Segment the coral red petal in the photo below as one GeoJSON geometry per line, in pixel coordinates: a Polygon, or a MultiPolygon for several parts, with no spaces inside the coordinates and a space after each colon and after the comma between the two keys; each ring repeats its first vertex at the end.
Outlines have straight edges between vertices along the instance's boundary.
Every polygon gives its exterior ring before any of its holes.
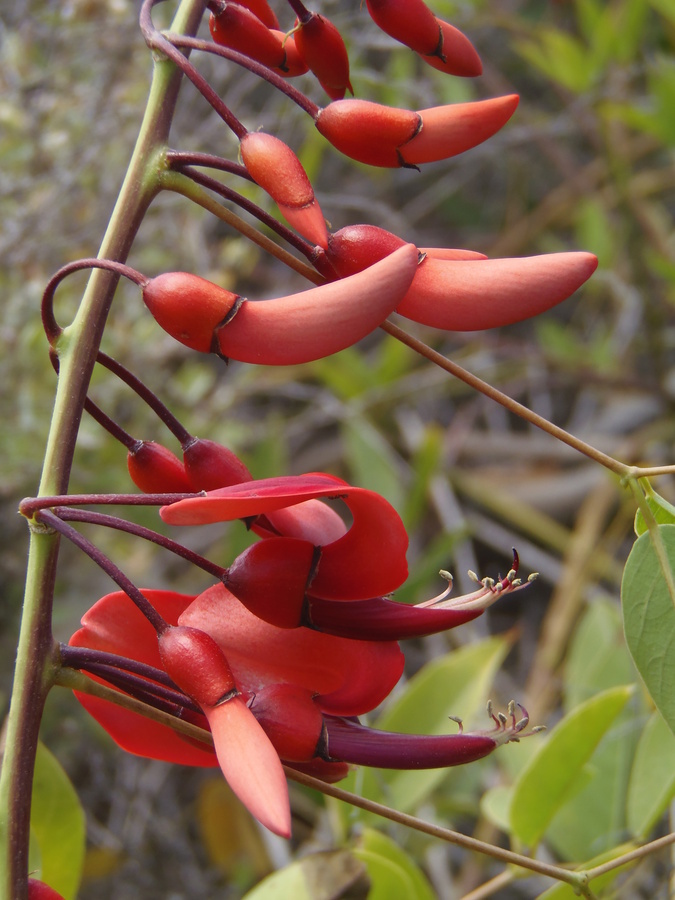
{"type": "Polygon", "coordinates": [[[263,522],[253,524],[250,529],[262,537],[269,537],[277,535],[302,539],[318,546],[327,544],[343,536],[347,532],[347,527],[342,518],[331,507],[319,500],[307,500],[295,506],[265,514],[263,522]]]}
{"type": "Polygon", "coordinates": [[[325,357],[353,345],[380,325],[401,301],[411,283],[417,267],[418,255],[415,247],[409,243],[378,263],[353,276],[290,296],[259,302],[244,301],[231,319],[216,331],[216,337],[222,356],[246,362],[267,365],[289,365],[302,363],[325,357]]]}
{"type": "Polygon", "coordinates": [[[340,715],[358,715],[374,708],[386,698],[397,682],[402,672],[404,659],[398,644],[394,642],[379,643],[334,637],[303,628],[289,630],[278,628],[262,621],[247,610],[221,583],[202,593],[181,616],[179,624],[203,630],[214,638],[224,652],[240,690],[248,694],[255,693],[266,685],[282,683],[295,684],[319,695],[321,709],[340,715]]]}
{"type": "Polygon", "coordinates": [[[439,24],[428,6],[421,0],[367,0],[367,8],[373,20],[382,31],[420,54],[429,55],[434,53],[438,50],[441,40],[439,24]]]}
{"type": "Polygon", "coordinates": [[[482,330],[514,323],[539,314],[570,296],[590,277],[597,267],[597,257],[587,252],[563,252],[532,257],[475,261],[447,261],[428,258],[420,266],[411,289],[397,311],[402,315],[429,326],[456,331],[482,330]]]}
{"type": "Polygon", "coordinates": [[[423,124],[420,132],[400,149],[401,156],[408,165],[417,165],[449,158],[476,146],[483,142],[500,130],[512,116],[518,104],[519,95],[506,96],[480,101],[447,105],[419,111],[423,124]]]}
{"type": "Polygon", "coordinates": [[[325,497],[342,497],[352,487],[340,478],[322,473],[311,473],[297,476],[282,476],[252,481],[209,492],[206,496],[187,499],[161,508],[160,517],[170,525],[197,525],[221,522],[265,514],[290,507],[312,498],[325,497]]]}
{"type": "Polygon", "coordinates": [[[279,757],[266,734],[241,697],[235,697],[215,707],[206,707],[204,711],[211,729],[219,765],[230,787],[255,818],[275,834],[288,838],[291,832],[290,810],[287,783],[279,757]]]}
{"type": "Polygon", "coordinates": [[[435,19],[441,31],[441,48],[439,53],[433,54],[423,54],[424,61],[436,69],[445,73],[461,77],[476,77],[482,74],[483,69],[480,57],[470,40],[458,29],[443,20],[435,19]]]}

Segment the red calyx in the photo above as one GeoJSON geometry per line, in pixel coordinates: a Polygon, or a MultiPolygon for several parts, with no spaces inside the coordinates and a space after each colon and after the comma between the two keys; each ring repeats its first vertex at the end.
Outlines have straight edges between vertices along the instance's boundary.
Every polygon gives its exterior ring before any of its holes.
{"type": "Polygon", "coordinates": [[[384,167],[399,167],[404,164],[398,150],[417,134],[421,126],[421,118],[418,113],[359,99],[336,100],[318,112],[315,122],[316,128],[334,147],[353,159],[367,164],[384,167]]]}
{"type": "Polygon", "coordinates": [[[279,23],[276,15],[270,7],[266,0],[237,0],[237,3],[250,11],[262,22],[270,29],[279,29],[279,23]]]}
{"type": "Polygon", "coordinates": [[[190,348],[203,352],[211,352],[214,329],[221,324],[236,303],[239,296],[195,275],[182,272],[173,272],[160,275],[148,281],[143,288],[143,300],[153,316],[161,327],[174,338],[190,348]]]}
{"type": "Polygon", "coordinates": [[[64,898],[55,890],[45,883],[33,878],[28,878],[28,900],[64,900],[64,898]]]}
{"type": "Polygon", "coordinates": [[[128,452],[127,459],[128,470],[134,484],[145,493],[192,493],[195,489],[180,459],[167,448],[158,443],[141,441],[128,452]]]}
{"type": "Polygon", "coordinates": [[[307,21],[298,23],[295,33],[295,43],[300,56],[315,75],[326,92],[334,100],[342,99],[347,91],[354,93],[350,82],[348,54],[340,32],[332,22],[325,17],[312,12],[307,21]]]}
{"type": "Polygon", "coordinates": [[[195,628],[184,626],[171,626],[158,636],[159,653],[164,669],[178,686],[206,711],[238,694],[229,664],[219,646],[208,634],[195,628]]]}

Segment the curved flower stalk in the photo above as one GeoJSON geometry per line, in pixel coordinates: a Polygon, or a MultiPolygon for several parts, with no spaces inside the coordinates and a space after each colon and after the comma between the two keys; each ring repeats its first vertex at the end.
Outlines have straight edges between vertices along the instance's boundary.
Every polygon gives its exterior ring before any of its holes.
{"type": "Polygon", "coordinates": [[[483,72],[479,55],[467,37],[452,25],[437,18],[422,0],[367,0],[367,8],[372,18],[381,30],[418,53],[428,64],[448,74],[466,77],[478,76],[483,72]]]}
{"type": "Polygon", "coordinates": [[[420,164],[447,159],[482,143],[502,128],[514,113],[519,101],[518,94],[484,100],[448,105],[421,110],[417,112],[391,107],[360,99],[348,99],[338,100],[319,110],[315,118],[316,129],[337,149],[352,159],[371,165],[383,167],[415,167],[420,164]]]}
{"type": "Polygon", "coordinates": [[[259,302],[244,299],[197,276],[186,273],[166,273],[144,283],[143,298],[150,311],[162,328],[186,346],[204,352],[214,352],[226,358],[267,365],[291,365],[318,359],[346,348],[364,337],[380,325],[402,300],[412,282],[417,266],[418,254],[413,245],[406,245],[386,259],[353,276],[290,296],[259,302]]]}
{"type": "MultiPolygon", "coordinates": [[[[489,259],[482,254],[467,250],[429,248],[419,250],[424,256],[417,269],[410,288],[396,309],[397,313],[425,325],[450,331],[475,331],[508,325],[533,317],[549,309],[571,296],[594,273],[598,263],[596,255],[582,251],[563,252],[523,258],[489,259]]],[[[403,243],[402,239],[374,225],[352,225],[331,234],[326,252],[317,256],[317,267],[327,277],[345,277],[385,257],[403,243]]]]}

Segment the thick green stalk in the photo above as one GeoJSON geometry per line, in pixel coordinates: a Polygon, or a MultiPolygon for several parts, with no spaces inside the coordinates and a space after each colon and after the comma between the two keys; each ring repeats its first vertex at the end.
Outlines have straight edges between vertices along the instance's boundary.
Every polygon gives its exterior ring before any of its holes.
{"type": "MultiPolygon", "coordinates": [[[[59,546],[58,536],[38,526],[31,527],[30,550],[14,682],[7,725],[3,764],[0,776],[0,900],[26,900],[31,789],[40,720],[46,697],[58,670],[58,659],[51,632],[52,601],[59,546]]],[[[75,445],[87,390],[118,276],[103,270],[93,271],[77,315],[58,342],[60,371],[39,493],[43,496],[67,493],[75,445]]],[[[124,262],[150,203],[159,191],[159,170],[167,142],[182,75],[173,63],[159,57],[155,63],[149,99],[136,147],[98,256],[124,262]]],[[[204,13],[204,0],[182,0],[171,29],[194,35],[204,13]]]]}

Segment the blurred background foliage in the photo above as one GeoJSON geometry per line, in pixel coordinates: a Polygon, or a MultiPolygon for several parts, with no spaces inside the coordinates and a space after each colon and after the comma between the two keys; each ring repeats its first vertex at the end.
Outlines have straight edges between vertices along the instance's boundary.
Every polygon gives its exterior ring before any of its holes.
{"type": "MultiPolygon", "coordinates": [[[[576,864],[667,828],[663,816],[674,790],[671,745],[641,688],[623,696],[620,686],[638,681],[624,645],[618,606],[620,572],[631,543],[633,506],[611,475],[424,363],[384,334],[304,368],[261,369],[200,357],[173,343],[147,315],[134,286],[121,284],[103,348],[145,379],[195,434],[221,441],[242,455],[256,476],[324,469],[385,494],[411,529],[410,580],[397,597],[410,602],[439,592],[438,568],[452,569],[459,591],[470,589],[467,569],[494,576],[507,570],[514,545],[527,573],[540,571],[538,583],[454,633],[409,643],[405,683],[378,719],[384,727],[447,731],[449,713],[482,728],[487,696],[502,706],[513,696],[550,728],[570,711],[582,722],[605,722],[594,738],[587,735],[573,764],[563,742],[551,739],[553,768],[570,776],[559,800],[531,796],[527,760],[545,743],[538,737],[458,772],[350,775],[354,790],[495,842],[523,846],[526,834],[555,859],[576,864]],[[537,824],[520,811],[538,804],[551,814],[537,824]]],[[[467,32],[481,53],[486,72],[473,82],[444,77],[378,31],[355,0],[317,4],[340,27],[349,47],[356,95],[414,109],[517,91],[522,103],[505,130],[466,155],[416,171],[371,170],[338,157],[296,107],[219,59],[194,58],[244,123],[281,135],[301,155],[333,230],[357,221],[378,224],[421,246],[462,246],[502,257],[582,248],[598,254],[601,268],[579,294],[540,320],[489,333],[444,335],[404,323],[430,344],[551,420],[625,462],[671,463],[674,431],[675,175],[675,7],[670,0],[435,0],[434,11],[467,32]]],[[[0,13],[0,285],[3,295],[0,498],[3,508],[1,637],[3,705],[10,680],[25,559],[26,531],[15,511],[19,499],[36,491],[54,384],[39,320],[39,298],[50,273],[72,258],[95,255],[137,133],[152,68],[130,0],[5,0],[0,13]]],[[[115,749],[66,692],[53,693],[45,717],[43,737],[72,778],[86,811],[88,840],[80,898],[238,898],[269,871],[299,860],[254,897],[309,896],[462,897],[504,867],[387,825],[293,787],[294,837],[292,845],[261,835],[218,776],[128,757],[115,749]]],[[[128,262],[149,274],[183,268],[257,298],[300,289],[299,278],[180,197],[163,195],[152,206],[128,262]]],[[[209,582],[173,559],[120,535],[91,534],[139,585],[198,592],[209,582]]],[[[72,491],[129,491],[124,450],[85,417],[73,474],[72,491]]],[[[55,613],[56,636],[67,640],[86,608],[111,587],[91,563],[64,547],[55,613]]],[[[186,84],[172,134],[172,147],[236,157],[236,143],[186,84]]],[[[153,415],[107,372],[96,372],[91,395],[137,438],[171,441],[153,415]]],[[[623,897],[666,897],[666,858],[655,856],[606,889],[623,897]]],[[[231,560],[248,542],[243,529],[211,527],[185,533],[185,542],[218,560],[231,560]]],[[[79,274],[58,288],[57,315],[64,323],[76,307],[85,279],[79,274]]],[[[534,897],[551,883],[533,878],[499,886],[499,897],[534,897]]],[[[319,86],[307,78],[295,82],[322,104],[319,86]]],[[[274,4],[285,28],[292,18],[281,2],[274,4]]],[[[157,528],[153,511],[144,511],[138,520],[157,528]]],[[[663,478],[658,489],[672,500],[672,486],[663,478]]],[[[245,192],[264,205],[262,194],[248,185],[245,192]]],[[[159,7],[155,19],[168,23],[169,11],[159,7]]]]}

